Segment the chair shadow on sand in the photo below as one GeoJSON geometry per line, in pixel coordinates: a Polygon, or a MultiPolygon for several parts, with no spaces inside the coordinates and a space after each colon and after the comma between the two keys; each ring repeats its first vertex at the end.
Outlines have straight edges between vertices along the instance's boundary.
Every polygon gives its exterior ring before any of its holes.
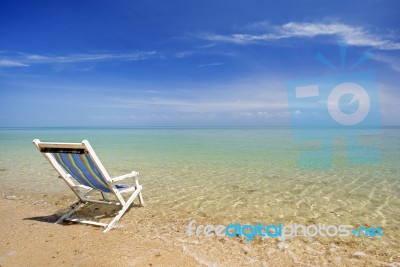
{"type": "MultiPolygon", "coordinates": [[[[88,203],[75,212],[76,217],[83,217],[87,218],[91,220],[100,221],[103,219],[107,219],[114,218],[117,213],[121,210],[117,207],[108,205],[103,205],[96,203],[88,203]]],[[[60,210],[53,214],[49,215],[30,217],[25,218],[22,220],[29,220],[48,223],[55,224],[65,212],[64,208],[60,210]]],[[[133,204],[128,208],[127,213],[132,208],[138,207],[142,206],[139,204],[133,204]]],[[[65,221],[60,225],[70,225],[75,224],[74,222],[65,221]]]]}

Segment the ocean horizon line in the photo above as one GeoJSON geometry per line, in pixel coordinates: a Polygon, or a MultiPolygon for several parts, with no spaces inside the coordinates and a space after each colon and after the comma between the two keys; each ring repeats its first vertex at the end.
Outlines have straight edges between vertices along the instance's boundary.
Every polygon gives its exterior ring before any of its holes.
{"type": "MultiPolygon", "coordinates": [[[[33,130],[38,129],[42,130],[47,129],[106,129],[155,129],[159,128],[170,129],[203,129],[207,128],[216,129],[223,129],[246,128],[253,129],[257,128],[262,129],[270,128],[293,129],[331,129],[344,128],[341,126],[316,126],[310,125],[298,126],[276,125],[165,125],[131,126],[118,126],[100,125],[98,126],[0,126],[0,130],[33,130]]],[[[400,125],[394,125],[372,126],[366,125],[364,126],[349,127],[349,129],[374,129],[381,128],[385,129],[396,128],[400,127],[400,125]]]]}

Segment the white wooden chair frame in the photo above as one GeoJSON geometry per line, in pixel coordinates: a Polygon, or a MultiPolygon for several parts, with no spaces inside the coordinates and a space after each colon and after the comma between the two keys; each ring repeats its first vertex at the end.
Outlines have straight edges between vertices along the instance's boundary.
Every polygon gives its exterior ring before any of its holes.
{"type": "Polygon", "coordinates": [[[36,138],[33,143],[50,163],[79,199],[78,201],[74,203],[66,213],[62,215],[56,223],[60,223],[64,221],[69,221],[101,226],[105,227],[104,233],[112,229],[115,224],[124,214],[133,203],[137,196],[141,206],[144,206],[144,202],[141,191],[142,191],[142,187],[138,181],[139,172],[132,171],[131,173],[113,178],[110,177],[91,146],[87,140],[83,140],[82,143],[65,143],[43,142],[36,138]],[[109,193],[103,192],[95,188],[89,187],[79,183],[68,173],[64,170],[51,153],[45,153],[40,150],[44,148],[67,149],[84,149],[88,153],[98,169],[102,174],[105,179],[110,191],[109,193]],[[84,204],[88,202],[120,206],[122,207],[109,224],[87,220],[80,218],[72,218],[71,216],[84,204]],[[121,189],[116,186],[120,181],[127,179],[128,178],[133,178],[133,186],[121,189]],[[94,191],[100,191],[103,199],[97,200],[89,198],[94,191]],[[115,195],[117,201],[109,200],[107,194],[111,194],[115,195]],[[126,200],[121,194],[132,193],[126,200]]]}

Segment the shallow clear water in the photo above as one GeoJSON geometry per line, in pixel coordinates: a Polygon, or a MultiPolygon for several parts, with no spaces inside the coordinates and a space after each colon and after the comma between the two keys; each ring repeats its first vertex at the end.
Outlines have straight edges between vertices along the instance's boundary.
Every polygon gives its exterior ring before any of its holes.
{"type": "MultiPolygon", "coordinates": [[[[44,141],[77,142],[88,139],[112,177],[135,170],[140,172],[140,181],[144,188],[143,194],[148,205],[162,208],[190,220],[192,216],[199,215],[214,221],[251,223],[260,221],[311,224],[319,223],[376,226],[384,227],[386,236],[398,239],[400,230],[400,128],[390,127],[360,137],[360,144],[369,144],[380,151],[381,159],[378,165],[353,165],[347,163],[346,139],[342,138],[335,139],[333,143],[333,167],[328,169],[306,169],[300,167],[298,159],[301,152],[319,146],[318,141],[310,141],[303,145],[292,139],[291,128],[221,128],[217,127],[185,128],[180,127],[172,128],[153,127],[149,128],[28,128],[0,129],[0,183],[2,191],[11,190],[15,193],[28,194],[72,194],[53,169],[32,144],[33,139],[38,138],[44,141]]],[[[333,129],[318,130],[305,128],[300,130],[302,135],[311,136],[328,131],[334,135],[340,135],[340,131],[333,129]]],[[[361,130],[354,130],[357,135],[365,132],[361,130]]]]}

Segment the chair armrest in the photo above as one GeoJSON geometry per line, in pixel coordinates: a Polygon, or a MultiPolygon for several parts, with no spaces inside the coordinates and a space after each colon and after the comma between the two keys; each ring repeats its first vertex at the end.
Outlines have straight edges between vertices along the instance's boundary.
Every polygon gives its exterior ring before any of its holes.
{"type": "Polygon", "coordinates": [[[112,183],[123,180],[127,178],[130,178],[138,176],[139,174],[138,172],[132,171],[131,173],[116,177],[111,179],[111,181],[112,183]]]}

